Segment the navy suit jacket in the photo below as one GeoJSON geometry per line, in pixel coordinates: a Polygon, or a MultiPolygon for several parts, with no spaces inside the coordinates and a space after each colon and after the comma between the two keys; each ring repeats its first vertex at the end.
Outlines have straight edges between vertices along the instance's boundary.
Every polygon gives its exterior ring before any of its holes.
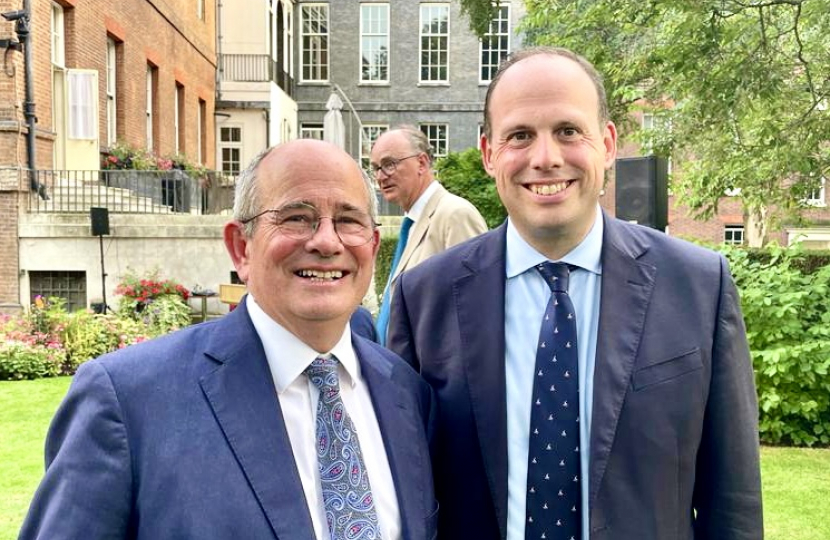
{"type": "MultiPolygon", "coordinates": [[[[601,303],[594,381],[589,484],[590,540],[759,539],[763,537],[761,504],[756,393],[738,296],[723,256],[653,231],[605,216],[602,262],[601,303]]],[[[441,508],[438,535],[442,538],[504,539],[507,520],[507,469],[504,308],[505,304],[505,224],[497,229],[436,256],[402,275],[395,291],[391,317],[389,346],[420,371],[436,391],[439,411],[433,462],[436,492],[441,508]]]]}
{"type": "Polygon", "coordinates": [[[361,306],[359,306],[350,318],[350,325],[352,332],[358,335],[376,343],[378,342],[376,329],[374,320],[369,310],[361,306]]]}
{"type": "MultiPolygon", "coordinates": [[[[228,539],[307,540],[315,538],[312,523],[271,375],[263,350],[244,303],[224,318],[199,325],[90,361],[81,367],[49,430],[46,447],[46,471],[19,536],[23,539],[228,539]]],[[[437,518],[429,456],[428,434],[434,413],[434,399],[428,386],[408,365],[381,347],[353,334],[353,343],[371,395],[396,488],[404,539],[434,539],[437,518]]]]}

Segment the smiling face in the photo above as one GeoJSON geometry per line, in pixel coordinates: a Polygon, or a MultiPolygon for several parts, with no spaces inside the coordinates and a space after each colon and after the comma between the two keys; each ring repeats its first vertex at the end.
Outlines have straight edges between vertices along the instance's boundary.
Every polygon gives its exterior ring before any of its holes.
{"type": "MultiPolygon", "coordinates": [[[[244,226],[238,221],[229,222],[225,230],[225,241],[240,277],[263,310],[274,320],[320,352],[328,350],[342,333],[346,323],[368,289],[379,244],[379,233],[375,230],[370,241],[358,247],[344,246],[337,235],[331,219],[322,219],[315,234],[304,240],[291,239],[275,226],[274,214],[267,213],[255,219],[252,236],[244,236],[244,226]]],[[[367,188],[357,164],[345,153],[331,145],[317,141],[295,141],[278,147],[262,160],[258,168],[256,189],[259,211],[299,204],[312,205],[322,217],[370,213],[367,188]]]]}
{"type": "Polygon", "coordinates": [[[395,129],[382,134],[375,143],[371,152],[371,164],[376,168],[391,160],[397,161],[396,171],[390,175],[382,171],[378,171],[376,178],[382,195],[387,201],[395,203],[407,212],[426,189],[431,181],[428,158],[425,154],[418,152],[404,132],[395,129]]]}
{"type": "Polygon", "coordinates": [[[504,72],[492,94],[489,109],[491,133],[481,139],[482,156],[486,171],[494,177],[499,195],[518,231],[528,243],[551,259],[559,259],[574,247],[586,236],[595,220],[598,197],[603,185],[604,171],[613,165],[616,154],[616,129],[611,121],[600,121],[597,92],[591,79],[577,63],[568,58],[546,54],[539,54],[519,61],[504,72]]]}

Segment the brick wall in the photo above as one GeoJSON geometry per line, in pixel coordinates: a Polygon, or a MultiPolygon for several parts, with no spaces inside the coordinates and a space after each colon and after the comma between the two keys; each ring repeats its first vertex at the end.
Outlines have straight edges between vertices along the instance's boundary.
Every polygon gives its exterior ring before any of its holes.
{"type": "Polygon", "coordinates": [[[18,271],[19,267],[18,224],[17,218],[18,214],[18,179],[17,171],[11,170],[0,170],[0,251],[3,255],[0,259],[0,311],[4,311],[9,305],[19,305],[19,282],[18,271]]]}
{"type": "MultiPolygon", "coordinates": [[[[184,0],[57,0],[64,8],[65,42],[65,68],[98,70],[99,139],[102,147],[106,145],[106,46],[108,36],[119,42],[120,65],[117,69],[117,130],[118,138],[136,146],[146,147],[145,106],[146,97],[145,74],[148,60],[158,67],[158,152],[163,155],[173,154],[177,137],[172,120],[177,82],[184,87],[185,122],[182,152],[195,161],[197,155],[199,99],[206,101],[205,163],[213,167],[213,110],[216,60],[215,43],[215,8],[213,2],[205,2],[205,19],[197,18],[195,1],[184,0]]],[[[38,121],[38,167],[51,168],[55,128],[52,115],[51,2],[34,1],[32,19],[34,99],[38,121]]],[[[23,53],[10,53],[10,57],[15,68],[15,77],[11,78],[0,72],[0,165],[18,165],[15,151],[18,122],[24,122],[22,108],[17,106],[25,97],[23,53]]],[[[14,25],[0,20],[0,37],[14,37],[14,25]]],[[[19,9],[21,3],[16,0],[0,0],[0,11],[19,9]]],[[[25,140],[21,145],[21,154],[25,166],[25,140]]]]}
{"type": "MultiPolygon", "coordinates": [[[[179,150],[195,162],[200,128],[198,120],[199,99],[206,101],[203,160],[208,167],[214,167],[214,103],[216,63],[215,2],[204,1],[205,18],[198,18],[194,0],[56,0],[64,9],[65,43],[65,68],[98,70],[98,93],[99,143],[105,147],[107,130],[106,57],[107,38],[112,37],[120,43],[120,61],[117,70],[117,130],[118,138],[138,147],[146,147],[145,106],[146,97],[145,76],[148,60],[158,67],[157,152],[162,155],[173,154],[177,137],[173,120],[176,82],[184,86],[184,146],[179,150]]],[[[36,166],[41,169],[52,169],[56,135],[52,111],[53,77],[51,30],[52,1],[34,0],[32,4],[31,32],[33,59],[32,70],[36,120],[36,166]]],[[[26,127],[22,104],[25,97],[24,54],[10,51],[0,72],[0,167],[27,167],[26,127]]],[[[0,261],[0,303],[19,301],[17,216],[19,191],[16,182],[13,190],[0,188],[0,261]]],[[[0,38],[16,38],[14,24],[0,19],[0,38]]],[[[1,13],[22,8],[22,0],[0,0],[1,13]]]]}

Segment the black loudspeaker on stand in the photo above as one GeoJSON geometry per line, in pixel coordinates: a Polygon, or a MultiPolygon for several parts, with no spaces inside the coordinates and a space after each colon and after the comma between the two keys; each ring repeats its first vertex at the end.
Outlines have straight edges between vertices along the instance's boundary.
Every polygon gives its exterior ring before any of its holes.
{"type": "Polygon", "coordinates": [[[616,159],[616,186],[615,197],[616,217],[623,220],[633,222],[659,230],[665,231],[668,221],[668,161],[664,158],[653,156],[616,159]]]}
{"type": "Polygon", "coordinates": [[[106,278],[103,241],[103,236],[110,234],[108,208],[90,207],[91,231],[91,235],[99,237],[100,255],[102,282],[102,301],[103,303],[100,312],[105,314],[108,308],[106,297],[106,278]]]}

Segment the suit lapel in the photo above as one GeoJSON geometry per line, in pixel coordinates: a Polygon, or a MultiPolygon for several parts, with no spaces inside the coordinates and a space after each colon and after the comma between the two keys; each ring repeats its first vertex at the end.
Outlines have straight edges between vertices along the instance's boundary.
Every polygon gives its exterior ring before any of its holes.
{"type": "Polygon", "coordinates": [[[473,411],[484,464],[502,538],[506,535],[507,513],[507,440],[504,321],[506,224],[482,236],[464,259],[464,263],[471,272],[456,279],[454,289],[460,328],[460,351],[467,379],[471,405],[473,411]]]}
{"type": "Polygon", "coordinates": [[[222,365],[202,378],[200,384],[220,426],[277,538],[313,538],[313,527],[274,385],[261,343],[247,314],[244,302],[227,317],[228,325],[213,335],[206,348],[206,354],[222,365]]]}
{"type": "Polygon", "coordinates": [[[652,292],[657,269],[653,266],[636,260],[649,248],[640,236],[633,236],[620,230],[627,225],[605,216],[605,228],[602,252],[602,275],[600,315],[595,366],[591,439],[590,480],[589,505],[593,508],[609,458],[622,405],[629,383],[637,351],[643,334],[645,318],[652,292]]]}
{"type": "Polygon", "coordinates": [[[370,391],[375,413],[381,432],[394,483],[401,516],[402,538],[422,538],[426,536],[425,519],[431,509],[425,508],[423,493],[427,488],[425,481],[429,476],[429,472],[421,466],[429,461],[429,456],[420,455],[416,450],[418,446],[411,443],[421,437],[419,433],[424,427],[416,423],[421,416],[410,399],[404,399],[408,392],[400,387],[394,376],[392,365],[385,361],[362,340],[353,338],[353,344],[360,362],[362,375],[370,391]]]}
{"type": "Polygon", "coordinates": [[[424,239],[429,228],[432,217],[436,210],[440,200],[447,191],[439,184],[436,191],[428,201],[418,219],[414,224],[412,228],[405,248],[398,265],[392,278],[393,279],[406,269],[409,260],[418,246],[424,239]]]}

